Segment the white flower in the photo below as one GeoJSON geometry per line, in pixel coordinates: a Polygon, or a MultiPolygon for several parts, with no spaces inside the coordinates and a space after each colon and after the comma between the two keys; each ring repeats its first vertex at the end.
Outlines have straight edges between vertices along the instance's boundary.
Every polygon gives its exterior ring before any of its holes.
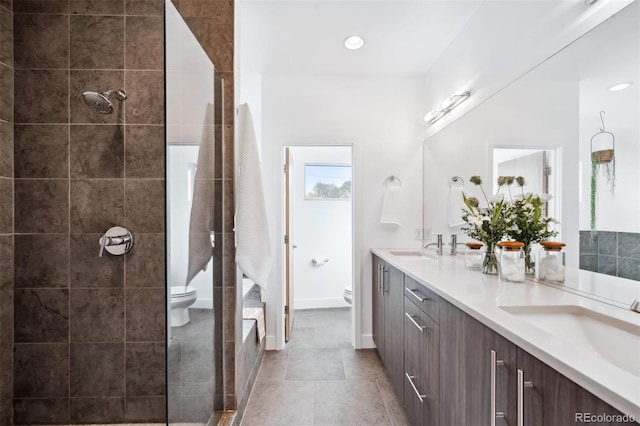
{"type": "Polygon", "coordinates": [[[476,226],[481,227],[483,223],[483,222],[482,218],[478,217],[474,217],[471,221],[472,224],[476,226]]]}
{"type": "Polygon", "coordinates": [[[496,202],[496,203],[501,201],[504,199],[504,195],[503,193],[499,193],[489,197],[489,201],[492,202],[496,202]]]}
{"type": "Polygon", "coordinates": [[[525,203],[524,208],[530,210],[532,210],[534,207],[532,203],[525,203]]]}
{"type": "Polygon", "coordinates": [[[553,197],[553,195],[548,194],[544,193],[539,196],[541,203],[545,203],[552,199],[553,197]]]}

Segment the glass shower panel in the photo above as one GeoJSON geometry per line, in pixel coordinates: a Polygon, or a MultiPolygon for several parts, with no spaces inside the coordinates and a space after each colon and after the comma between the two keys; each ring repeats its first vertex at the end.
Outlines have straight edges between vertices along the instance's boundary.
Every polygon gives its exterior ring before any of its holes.
{"type": "Polygon", "coordinates": [[[167,417],[168,423],[184,423],[207,424],[214,412],[214,319],[213,300],[214,264],[212,257],[213,248],[214,164],[214,66],[172,3],[166,2],[166,103],[167,261],[167,417]]]}

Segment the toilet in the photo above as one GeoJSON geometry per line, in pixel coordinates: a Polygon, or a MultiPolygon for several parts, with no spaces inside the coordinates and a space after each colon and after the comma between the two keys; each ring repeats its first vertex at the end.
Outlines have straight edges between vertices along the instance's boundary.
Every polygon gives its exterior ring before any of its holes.
{"type": "Polygon", "coordinates": [[[195,303],[197,296],[197,292],[195,287],[187,286],[185,290],[184,286],[172,286],[171,289],[170,314],[171,318],[171,327],[183,326],[189,322],[189,318],[188,307],[195,303]]]}
{"type": "Polygon", "coordinates": [[[351,305],[352,303],[352,287],[350,286],[344,288],[344,299],[347,303],[351,305]]]}

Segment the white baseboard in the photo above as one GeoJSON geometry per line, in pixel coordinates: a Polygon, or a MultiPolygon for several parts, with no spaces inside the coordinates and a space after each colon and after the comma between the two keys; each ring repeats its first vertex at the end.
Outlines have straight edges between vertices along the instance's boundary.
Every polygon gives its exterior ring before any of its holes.
{"type": "Polygon", "coordinates": [[[362,337],[362,348],[376,348],[376,347],[375,343],[371,334],[368,334],[364,335],[364,334],[360,337],[362,337]]]}
{"type": "Polygon", "coordinates": [[[213,299],[211,298],[199,298],[201,297],[197,298],[194,304],[190,306],[190,308],[203,309],[213,309],[213,299]]]}
{"type": "Polygon", "coordinates": [[[276,336],[272,335],[267,335],[266,337],[265,346],[266,344],[265,349],[268,350],[275,350],[277,349],[276,344],[276,336]]]}
{"type": "Polygon", "coordinates": [[[351,307],[341,296],[336,298],[331,298],[309,299],[296,299],[294,302],[294,309],[298,310],[309,309],[330,308],[343,307],[351,307]]]}

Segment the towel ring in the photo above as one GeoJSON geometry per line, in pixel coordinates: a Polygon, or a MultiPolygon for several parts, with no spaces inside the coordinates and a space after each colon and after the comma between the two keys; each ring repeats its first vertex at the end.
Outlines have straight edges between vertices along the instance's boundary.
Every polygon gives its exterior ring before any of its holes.
{"type": "Polygon", "coordinates": [[[385,187],[388,188],[390,183],[398,182],[397,187],[401,187],[402,185],[401,179],[393,175],[392,175],[385,179],[385,187]]]}
{"type": "Polygon", "coordinates": [[[464,180],[460,177],[458,176],[454,176],[450,179],[449,183],[449,187],[452,188],[453,188],[452,182],[454,183],[456,187],[460,187],[463,188],[465,184],[464,180]]]}

